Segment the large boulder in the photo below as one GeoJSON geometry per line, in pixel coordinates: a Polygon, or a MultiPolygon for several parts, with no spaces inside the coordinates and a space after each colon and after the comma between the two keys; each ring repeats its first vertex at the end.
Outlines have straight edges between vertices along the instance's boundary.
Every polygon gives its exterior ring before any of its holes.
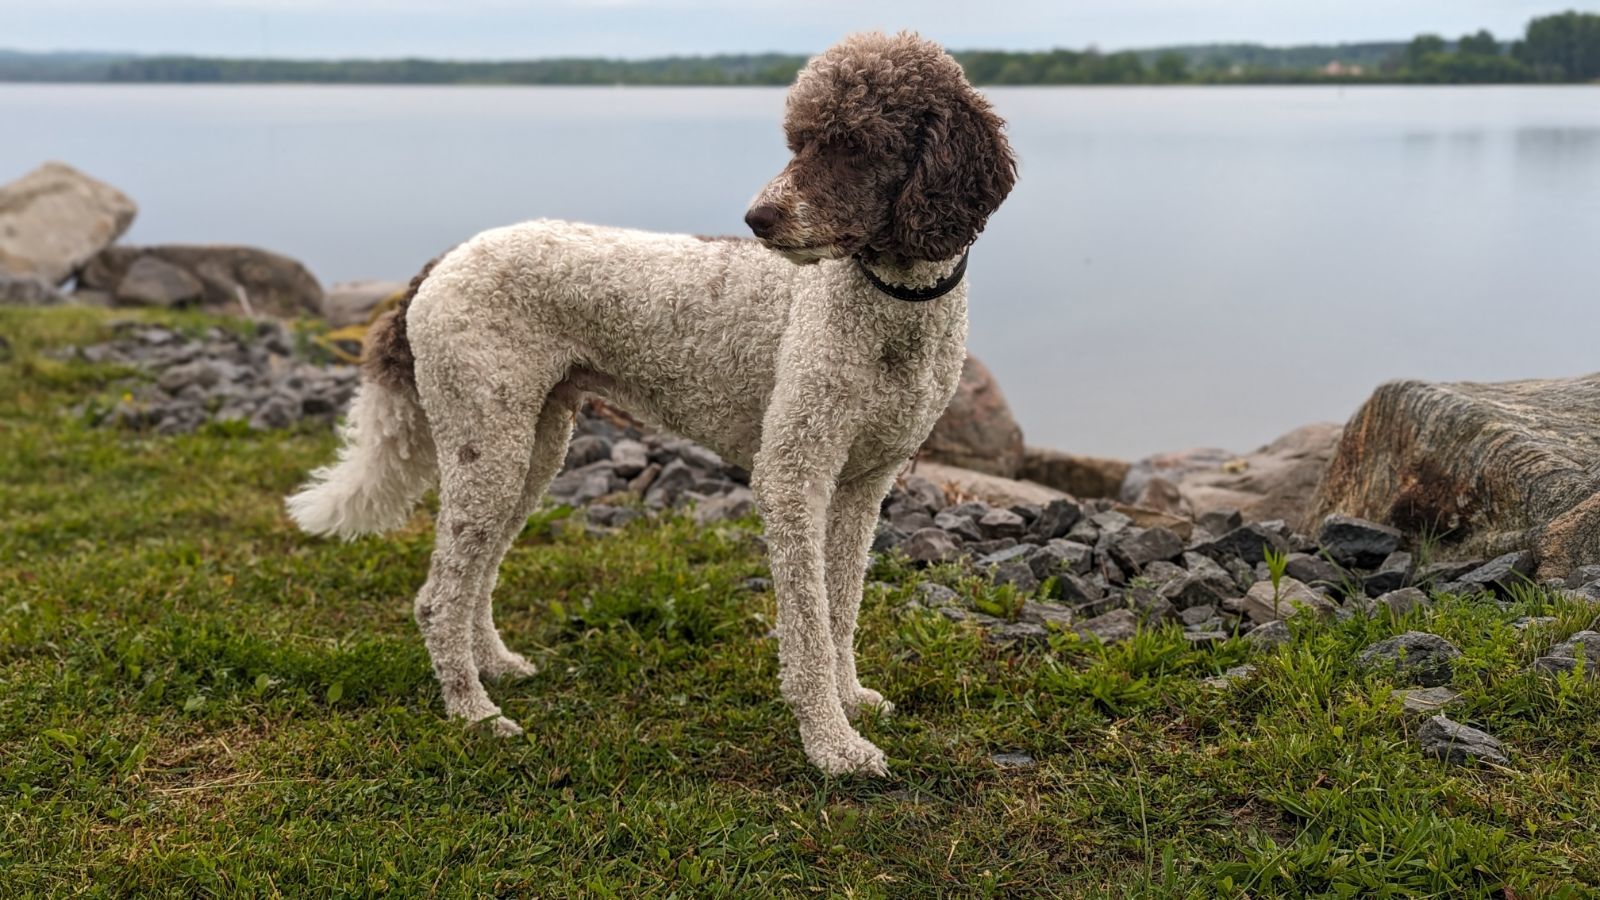
{"type": "Polygon", "coordinates": [[[1130,463],[1122,460],[1077,455],[1046,448],[1025,447],[1018,477],[1048,486],[1079,498],[1117,498],[1131,467],[1130,463]]]}
{"type": "Polygon", "coordinates": [[[1600,374],[1575,378],[1487,384],[1398,381],[1380,386],[1347,425],[1307,521],[1317,521],[1327,514],[1342,513],[1391,524],[1407,532],[1439,536],[1451,556],[1494,556],[1517,550],[1533,550],[1541,578],[1559,577],[1578,565],[1600,562],[1600,374]]]}
{"type": "Polygon", "coordinates": [[[64,302],[64,297],[54,286],[32,276],[14,276],[0,273],[0,306],[25,306],[32,307],[57,305],[64,302]]]}
{"type": "Polygon", "coordinates": [[[1165,454],[1143,460],[1133,465],[1121,489],[1121,500],[1197,517],[1221,510],[1237,510],[1249,521],[1283,520],[1296,523],[1305,520],[1319,484],[1339,442],[1341,427],[1335,424],[1325,423],[1303,426],[1242,457],[1212,448],[1165,454]]]}
{"type": "Polygon", "coordinates": [[[1018,504],[1031,504],[1042,506],[1065,497],[1062,492],[1036,483],[1011,479],[959,467],[918,461],[915,472],[929,479],[952,496],[981,500],[995,506],[1007,507],[1018,504]]]}
{"type": "Polygon", "coordinates": [[[0,187],[0,273],[34,278],[50,286],[59,285],[127,230],[138,210],[134,202],[121,192],[62,163],[48,162],[17,180],[0,187]]]}
{"type": "Polygon", "coordinates": [[[119,303],[134,305],[181,303],[201,306],[213,311],[292,318],[303,315],[321,315],[323,300],[322,287],[305,267],[293,259],[256,248],[227,245],[166,245],[142,247],[112,246],[93,258],[79,276],[80,287],[114,294],[119,303]],[[202,286],[197,296],[166,300],[174,293],[184,293],[188,282],[169,271],[177,269],[202,286]],[[162,274],[161,288],[138,275],[162,274]],[[144,260],[153,260],[165,266],[155,267],[144,260]],[[145,290],[128,290],[138,284],[145,290]]]}
{"type": "Polygon", "coordinates": [[[1024,452],[1022,434],[992,374],[976,357],[968,354],[957,391],[922,448],[922,458],[1008,478],[1015,478],[1021,468],[1024,452]]]}

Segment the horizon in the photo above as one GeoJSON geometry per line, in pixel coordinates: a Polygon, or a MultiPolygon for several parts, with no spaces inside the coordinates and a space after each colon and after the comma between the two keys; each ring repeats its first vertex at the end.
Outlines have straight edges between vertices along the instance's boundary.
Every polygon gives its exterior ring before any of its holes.
{"type": "Polygon", "coordinates": [[[1215,44],[1251,44],[1273,47],[1404,42],[1423,32],[1451,39],[1486,28],[1503,41],[1519,36],[1530,19],[1571,9],[1600,12],[1600,4],[1551,3],[1546,0],[1419,0],[1400,7],[1382,0],[1350,0],[1333,8],[1283,8],[1269,0],[1084,0],[1069,6],[1046,0],[1017,0],[976,9],[961,0],[887,0],[866,11],[843,0],[815,0],[802,11],[765,0],[555,0],[534,10],[502,0],[353,0],[334,11],[307,0],[148,0],[134,9],[118,0],[20,0],[0,9],[0,31],[15,52],[301,60],[375,60],[408,59],[484,62],[577,58],[633,61],[671,57],[807,55],[820,51],[845,33],[863,30],[914,30],[953,49],[1033,52],[1061,48],[1115,52],[1215,44]]]}

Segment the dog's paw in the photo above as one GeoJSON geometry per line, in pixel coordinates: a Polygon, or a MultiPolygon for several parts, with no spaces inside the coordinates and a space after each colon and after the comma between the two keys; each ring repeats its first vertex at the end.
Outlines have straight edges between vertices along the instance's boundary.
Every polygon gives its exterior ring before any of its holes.
{"type": "Polygon", "coordinates": [[[531,677],[537,673],[537,667],[520,654],[507,651],[505,654],[488,659],[479,665],[480,679],[492,681],[513,681],[531,677]]]}
{"type": "Polygon", "coordinates": [[[524,733],[522,727],[512,720],[502,715],[495,715],[473,723],[474,727],[493,737],[502,738],[516,737],[524,733]]]}
{"type": "Polygon", "coordinates": [[[878,692],[872,689],[858,686],[850,695],[842,698],[843,707],[848,717],[855,720],[863,710],[874,710],[878,716],[883,717],[890,715],[894,712],[895,707],[893,703],[887,700],[878,692]]]}
{"type": "Polygon", "coordinates": [[[826,774],[836,776],[855,774],[883,777],[888,775],[887,759],[883,751],[865,739],[858,736],[853,736],[842,742],[807,750],[808,757],[815,766],[826,774]]]}

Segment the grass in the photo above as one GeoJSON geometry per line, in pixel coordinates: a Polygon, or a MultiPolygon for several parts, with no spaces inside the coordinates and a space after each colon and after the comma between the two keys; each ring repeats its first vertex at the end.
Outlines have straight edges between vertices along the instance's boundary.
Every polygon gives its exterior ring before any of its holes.
{"type": "Polygon", "coordinates": [[[936,578],[1003,612],[1018,603],[951,568],[923,572],[880,562],[863,608],[863,678],[898,703],[897,715],[862,726],[892,757],[889,780],[829,780],[808,767],[777,691],[772,596],[742,592],[742,581],[766,571],[751,522],[700,530],[681,517],[639,522],[608,538],[559,527],[560,510],[533,519],[504,565],[496,608],[509,643],[539,663],[538,677],[491,692],[529,731],[523,740],[495,741],[445,721],[409,605],[425,574],[432,532],[425,510],[400,534],[343,545],[306,538],[288,527],[279,499],[334,448],[328,433],[256,434],[224,429],[164,439],[93,428],[62,411],[89,398],[115,398],[123,371],[48,358],[45,348],[104,337],[107,314],[81,310],[0,312],[0,555],[0,896],[84,895],[771,896],[1594,896],[1600,884],[1600,686],[1524,674],[1527,662],[1596,614],[1574,600],[1530,589],[1509,610],[1454,597],[1404,618],[1296,625],[1292,644],[1254,656],[1241,640],[1194,650],[1171,628],[1106,648],[1056,634],[1045,648],[1001,649],[938,615],[902,609],[919,579],[936,578]],[[1454,685],[1464,697],[1452,716],[1502,737],[1515,761],[1509,771],[1456,769],[1420,756],[1390,682],[1354,671],[1353,658],[1368,642],[1412,628],[1435,631],[1463,649],[1454,685]],[[1197,682],[1249,659],[1259,676],[1224,691],[1197,682]],[[1034,769],[1000,769],[989,757],[1016,750],[1036,758],[1034,769]],[[1508,625],[1518,615],[1555,615],[1556,625],[1523,633],[1508,625]]]}

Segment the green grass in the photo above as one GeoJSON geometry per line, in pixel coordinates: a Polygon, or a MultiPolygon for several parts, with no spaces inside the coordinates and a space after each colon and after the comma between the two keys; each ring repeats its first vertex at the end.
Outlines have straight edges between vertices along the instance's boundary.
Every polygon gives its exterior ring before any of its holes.
{"type": "Polygon", "coordinates": [[[1455,598],[1405,618],[1298,626],[1292,645],[1254,657],[1241,640],[1195,651],[1172,629],[1103,649],[1060,634],[1045,648],[1006,651],[932,613],[902,611],[919,578],[939,578],[1000,611],[1017,603],[950,568],[923,573],[883,562],[863,607],[863,679],[898,703],[897,715],[862,726],[892,757],[889,780],[829,780],[808,767],[777,691],[772,596],[741,592],[743,579],[766,572],[750,522],[702,531],[683,519],[644,521],[605,539],[556,526],[559,511],[533,520],[505,563],[496,606],[507,640],[541,666],[535,679],[490,691],[529,731],[523,740],[495,741],[445,721],[409,605],[425,574],[432,532],[425,509],[402,534],[344,545],[306,538],[288,527],[279,499],[334,448],[328,433],[250,434],[221,430],[164,439],[91,428],[62,410],[91,397],[114,398],[125,372],[42,357],[43,348],[104,337],[105,313],[0,311],[10,358],[0,357],[0,895],[613,896],[1593,896],[1600,882],[1600,687],[1522,673],[1538,651],[1593,619],[1595,609],[1530,590],[1511,611],[1455,598]],[[1356,673],[1352,658],[1367,642],[1414,627],[1434,631],[1461,646],[1456,717],[1502,737],[1514,754],[1511,771],[1453,769],[1420,756],[1389,681],[1356,673]],[[1196,683],[1249,658],[1260,677],[1225,691],[1196,683]],[[1507,624],[1518,614],[1557,615],[1557,626],[1524,635],[1507,624]],[[1037,768],[1001,770],[991,753],[1029,752],[1037,768]]]}

